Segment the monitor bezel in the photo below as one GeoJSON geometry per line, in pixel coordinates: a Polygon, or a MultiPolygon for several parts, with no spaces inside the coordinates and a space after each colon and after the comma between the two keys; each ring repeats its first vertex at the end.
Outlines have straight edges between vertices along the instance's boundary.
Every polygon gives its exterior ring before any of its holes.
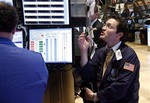
{"type": "MultiPolygon", "coordinates": [[[[53,66],[54,65],[60,65],[64,64],[62,65],[67,64],[73,64],[74,62],[74,46],[73,33],[73,28],[71,27],[65,26],[67,27],[62,26],[64,27],[50,27],[52,28],[46,27],[41,27],[37,26],[39,27],[31,27],[27,29],[28,35],[27,34],[28,40],[27,46],[28,44],[27,49],[30,50],[30,30],[35,29],[35,30],[38,29],[36,30],[40,29],[44,29],[42,30],[47,29],[64,29],[62,28],[66,29],[64,28],[70,28],[72,32],[72,39],[71,37],[72,41],[72,62],[45,62],[45,64],[49,67],[53,66]]],[[[36,50],[35,52],[37,52],[36,50]]]]}
{"type": "Polygon", "coordinates": [[[68,17],[69,21],[68,22],[70,23],[66,24],[38,24],[40,25],[36,24],[26,24],[25,21],[23,10],[23,0],[21,0],[21,9],[23,18],[22,16],[22,22],[24,26],[27,26],[31,28],[34,27],[43,26],[43,27],[47,26],[52,27],[58,27],[67,26],[71,26],[71,9],[70,6],[71,8],[70,3],[71,3],[70,0],[68,0],[68,17]]]}

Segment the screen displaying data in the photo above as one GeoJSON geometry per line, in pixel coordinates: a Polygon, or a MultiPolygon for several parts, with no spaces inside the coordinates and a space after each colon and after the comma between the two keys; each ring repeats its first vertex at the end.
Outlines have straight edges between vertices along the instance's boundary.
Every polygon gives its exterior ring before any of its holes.
{"type": "Polygon", "coordinates": [[[69,25],[69,0],[22,0],[22,4],[24,19],[24,24],[27,25],[69,25]]]}
{"type": "Polygon", "coordinates": [[[24,41],[22,40],[24,40],[23,36],[24,38],[24,34],[23,30],[17,30],[14,35],[13,38],[13,40],[12,40],[15,45],[21,48],[23,48],[23,45],[24,41]]]}
{"type": "Polygon", "coordinates": [[[29,49],[33,51],[35,51],[41,53],[46,63],[72,63],[72,45],[72,28],[52,28],[48,29],[29,29],[29,49]]]}

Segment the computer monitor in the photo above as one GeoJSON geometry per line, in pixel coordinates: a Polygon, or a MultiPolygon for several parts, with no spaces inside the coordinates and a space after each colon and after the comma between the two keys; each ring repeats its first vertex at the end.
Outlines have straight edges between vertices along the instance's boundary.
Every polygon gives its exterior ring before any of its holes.
{"type": "Polygon", "coordinates": [[[0,0],[0,2],[3,1],[11,4],[12,6],[13,4],[13,0],[0,0]]]}
{"type": "Polygon", "coordinates": [[[44,25],[42,26],[47,25],[51,25],[55,26],[60,25],[69,25],[70,23],[70,0],[58,0],[60,1],[56,0],[22,0],[22,9],[24,25],[32,26],[35,25],[33,26],[41,25],[39,26],[44,25]]]}
{"type": "Polygon", "coordinates": [[[14,35],[12,40],[13,42],[17,47],[24,48],[24,46],[25,40],[24,42],[25,38],[25,34],[23,29],[17,29],[14,35]]]}
{"type": "Polygon", "coordinates": [[[54,63],[60,63],[58,64],[64,63],[62,64],[72,63],[73,61],[73,54],[72,36],[72,28],[29,28],[29,50],[35,51],[41,53],[45,61],[45,63],[49,64],[54,63]]]}

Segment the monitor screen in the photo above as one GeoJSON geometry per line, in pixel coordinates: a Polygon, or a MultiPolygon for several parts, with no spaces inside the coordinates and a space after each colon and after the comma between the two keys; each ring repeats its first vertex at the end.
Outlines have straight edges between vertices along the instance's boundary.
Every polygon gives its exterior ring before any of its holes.
{"type": "Polygon", "coordinates": [[[37,25],[69,25],[69,19],[70,15],[69,10],[70,12],[69,7],[70,9],[69,4],[69,0],[22,0],[22,9],[24,21],[24,25],[32,25],[30,26],[37,25]]]}
{"type": "Polygon", "coordinates": [[[13,0],[0,0],[0,2],[3,1],[11,4],[12,6],[13,4],[13,0]]]}
{"type": "Polygon", "coordinates": [[[15,45],[21,48],[25,47],[24,46],[24,35],[25,35],[23,30],[21,28],[20,30],[16,30],[16,31],[13,37],[13,40],[12,40],[15,45]]]}
{"type": "Polygon", "coordinates": [[[41,53],[46,63],[71,63],[73,62],[72,49],[72,28],[51,28],[37,29],[30,28],[29,31],[29,50],[35,51],[41,53]]]}

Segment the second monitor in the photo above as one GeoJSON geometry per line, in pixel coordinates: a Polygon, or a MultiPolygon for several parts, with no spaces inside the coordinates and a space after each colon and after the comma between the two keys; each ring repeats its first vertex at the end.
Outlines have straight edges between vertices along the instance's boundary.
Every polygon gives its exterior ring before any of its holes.
{"type": "Polygon", "coordinates": [[[71,63],[73,62],[72,49],[72,28],[39,28],[41,29],[30,28],[29,31],[29,49],[37,52],[41,53],[46,63],[71,63]]]}

